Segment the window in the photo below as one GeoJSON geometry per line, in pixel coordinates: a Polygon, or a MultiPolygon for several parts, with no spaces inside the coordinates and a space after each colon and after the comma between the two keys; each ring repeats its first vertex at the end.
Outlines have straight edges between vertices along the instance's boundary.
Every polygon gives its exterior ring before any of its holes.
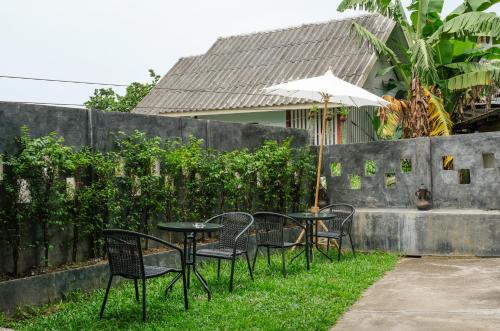
{"type": "Polygon", "coordinates": [[[394,171],[390,171],[392,172],[385,173],[385,187],[388,188],[395,188],[396,186],[396,175],[394,171]]]}
{"type": "Polygon", "coordinates": [[[353,190],[357,190],[361,189],[361,176],[353,174],[349,174],[348,176],[350,189],[353,190]]]}
{"type": "Polygon", "coordinates": [[[442,164],[443,170],[454,170],[454,166],[453,162],[454,160],[453,156],[447,155],[443,156],[442,157],[442,164]]]}
{"type": "Polygon", "coordinates": [[[364,169],[365,171],[365,176],[373,176],[376,174],[377,170],[376,162],[373,160],[369,160],[365,161],[364,169]]]}
{"type": "Polygon", "coordinates": [[[495,157],[493,153],[484,153],[482,154],[483,164],[483,168],[495,168],[495,157]]]}
{"type": "Polygon", "coordinates": [[[401,167],[401,171],[404,173],[411,173],[412,171],[412,164],[411,159],[401,159],[400,162],[401,167]]]}
{"type": "Polygon", "coordinates": [[[458,172],[459,180],[459,184],[469,184],[471,183],[470,170],[471,169],[459,169],[458,172]]]}
{"type": "Polygon", "coordinates": [[[336,177],[341,176],[342,171],[342,167],[340,162],[332,162],[330,166],[331,174],[332,177],[336,177]]]}

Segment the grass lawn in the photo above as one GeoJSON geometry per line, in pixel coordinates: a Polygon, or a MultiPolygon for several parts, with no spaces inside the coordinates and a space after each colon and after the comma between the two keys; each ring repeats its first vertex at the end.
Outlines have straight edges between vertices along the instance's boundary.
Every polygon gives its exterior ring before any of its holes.
{"type": "Polygon", "coordinates": [[[184,311],[180,281],[175,286],[173,292],[165,296],[164,288],[171,276],[150,279],[147,284],[147,305],[148,313],[146,325],[141,320],[141,304],[135,302],[133,282],[128,282],[111,288],[103,320],[98,319],[99,310],[105,290],[98,290],[90,294],[72,296],[69,301],[39,309],[36,316],[28,316],[20,320],[14,321],[0,316],[0,324],[18,330],[284,330],[328,330],[349,307],[359,298],[363,291],[382,276],[396,264],[397,256],[385,253],[378,253],[348,255],[339,262],[331,263],[317,253],[310,271],[306,271],[304,258],[300,257],[287,266],[288,276],[283,278],[280,267],[280,255],[273,256],[272,266],[268,268],[266,259],[262,258],[258,259],[255,272],[255,281],[250,281],[244,260],[239,261],[235,273],[235,290],[229,294],[228,287],[229,265],[223,262],[220,281],[216,276],[216,263],[205,263],[200,269],[211,287],[213,294],[212,300],[208,303],[206,295],[197,280],[192,279],[192,286],[189,292],[190,310],[184,311]]]}

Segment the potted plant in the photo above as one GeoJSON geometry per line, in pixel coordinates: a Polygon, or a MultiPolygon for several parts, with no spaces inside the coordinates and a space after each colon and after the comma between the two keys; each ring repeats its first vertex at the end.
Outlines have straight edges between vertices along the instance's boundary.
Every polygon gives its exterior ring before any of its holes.
{"type": "Polygon", "coordinates": [[[338,111],[339,120],[342,122],[344,122],[346,121],[350,111],[347,107],[343,106],[344,107],[340,107],[338,111]]]}
{"type": "Polygon", "coordinates": [[[311,107],[310,111],[308,115],[309,120],[310,119],[315,118],[318,112],[318,108],[316,104],[314,103],[311,107]]]}
{"type": "Polygon", "coordinates": [[[328,111],[326,116],[326,120],[328,121],[332,121],[334,117],[334,115],[333,111],[328,111]]]}

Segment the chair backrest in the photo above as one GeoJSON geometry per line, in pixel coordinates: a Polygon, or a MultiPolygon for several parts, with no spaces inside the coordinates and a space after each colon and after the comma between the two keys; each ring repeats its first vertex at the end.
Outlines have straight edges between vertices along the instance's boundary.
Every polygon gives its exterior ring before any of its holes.
{"type": "Polygon", "coordinates": [[[255,220],[256,234],[257,243],[261,245],[265,245],[282,246],[285,240],[284,235],[284,229],[287,222],[290,218],[287,216],[282,214],[271,212],[258,212],[253,215],[255,220]]]}
{"type": "Polygon", "coordinates": [[[141,236],[139,233],[130,231],[113,229],[103,230],[105,238],[106,249],[110,268],[112,275],[118,275],[129,278],[140,278],[144,277],[144,267],[142,255],[142,249],[140,240],[141,236]]]}
{"type": "Polygon", "coordinates": [[[219,248],[224,249],[233,249],[235,246],[235,240],[238,238],[236,242],[236,250],[247,251],[249,238],[250,228],[254,221],[253,216],[247,213],[241,212],[229,212],[218,215],[211,218],[207,222],[217,223],[224,226],[220,233],[219,248]]]}
{"type": "Polygon", "coordinates": [[[333,220],[324,221],[330,231],[341,231],[342,224],[344,224],[343,233],[350,232],[352,226],[353,216],[355,212],[355,208],[351,205],[343,203],[336,203],[338,204],[333,204],[323,207],[321,211],[329,212],[335,215],[333,220]]]}

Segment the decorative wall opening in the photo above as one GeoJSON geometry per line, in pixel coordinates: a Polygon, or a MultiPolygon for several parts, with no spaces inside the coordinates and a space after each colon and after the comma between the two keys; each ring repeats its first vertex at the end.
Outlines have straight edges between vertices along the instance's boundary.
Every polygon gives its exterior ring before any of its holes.
{"type": "Polygon", "coordinates": [[[333,162],[330,164],[331,176],[333,177],[337,177],[341,176],[342,171],[342,167],[340,162],[333,162]]]}
{"type": "Polygon", "coordinates": [[[469,184],[471,183],[470,170],[471,169],[460,169],[458,170],[459,184],[469,184]]]}
{"type": "Polygon", "coordinates": [[[454,160],[453,156],[447,155],[443,156],[442,157],[442,169],[445,170],[454,170],[454,160]]]}
{"type": "Polygon", "coordinates": [[[377,166],[375,161],[373,160],[366,160],[364,166],[365,177],[366,176],[373,176],[376,174],[377,170],[377,166]]]}
{"type": "Polygon", "coordinates": [[[348,177],[349,182],[349,186],[351,190],[357,190],[361,189],[361,176],[354,174],[349,174],[348,177]]]}
{"type": "Polygon", "coordinates": [[[390,171],[392,172],[385,173],[385,187],[389,189],[395,188],[396,186],[396,176],[395,171],[390,171]]]}
{"type": "Polygon", "coordinates": [[[483,168],[495,168],[495,157],[493,153],[484,153],[482,154],[483,164],[483,168]]]}
{"type": "Polygon", "coordinates": [[[401,159],[400,161],[401,169],[402,173],[411,173],[412,171],[412,164],[411,159],[401,159]]]}

